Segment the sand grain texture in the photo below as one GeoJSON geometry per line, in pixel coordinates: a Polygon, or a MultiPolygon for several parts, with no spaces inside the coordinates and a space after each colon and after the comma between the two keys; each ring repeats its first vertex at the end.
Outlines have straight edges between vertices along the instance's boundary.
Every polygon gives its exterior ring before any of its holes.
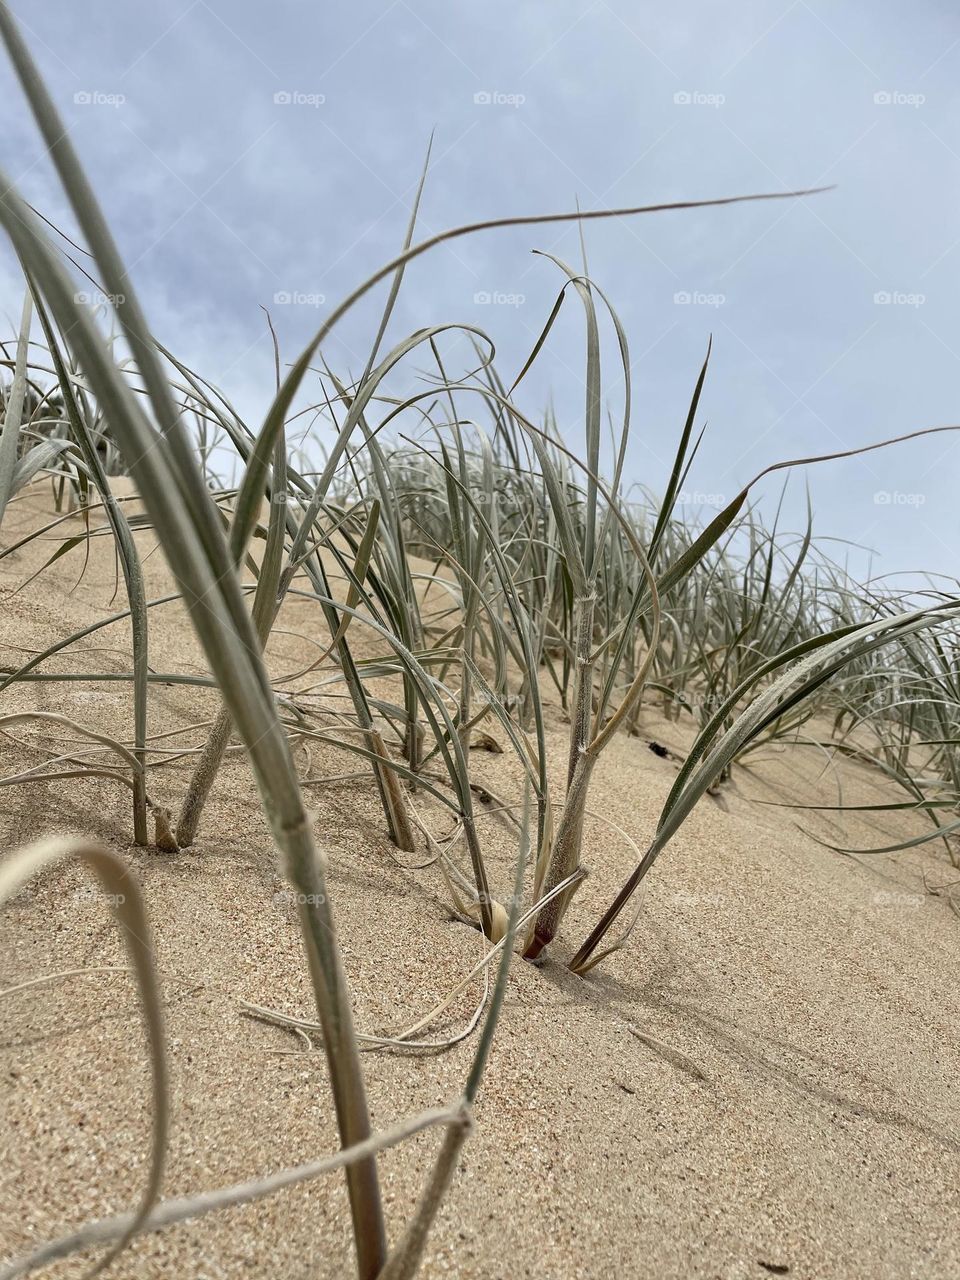
{"type": "MultiPolygon", "coordinates": [[[[825,774],[818,752],[762,750],[717,803],[706,797],[648,878],[643,913],[630,947],[582,981],[561,965],[629,871],[633,854],[605,823],[588,822],[588,878],[544,967],[517,961],[469,1143],[424,1263],[424,1277],[710,1277],[946,1277],[960,1275],[959,919],[923,886],[957,878],[933,846],[894,858],[842,859],[817,845],[797,825],[854,845],[879,844],[908,825],[767,808],[747,798],[834,802],[839,774],[847,803],[892,797],[878,774],[846,761],[825,774]]],[[[247,766],[234,752],[221,773],[194,849],[173,856],[130,847],[129,792],[108,780],[71,780],[0,789],[3,849],[58,831],[95,835],[127,857],[146,893],[163,983],[173,1085],[173,1129],[164,1196],[187,1195],[313,1159],[337,1147],[322,1054],[306,1055],[286,1032],[239,1016],[240,998],[313,1016],[298,937],[247,766]]],[[[133,1205],[144,1173],[148,1075],[135,992],[123,973],[71,977],[0,1000],[4,1159],[0,1163],[1,1253],[16,1256],[62,1230],[133,1205]]],[[[437,870],[404,870],[386,842],[373,786],[367,779],[311,790],[360,1030],[393,1032],[428,1010],[480,956],[479,936],[451,920],[437,870]]],[[[349,1217],[339,1175],[139,1240],[112,1269],[114,1276],[219,1280],[250,1274],[308,1280],[350,1275],[349,1217]]],[[[71,867],[41,877],[4,912],[0,934],[0,987],[75,967],[124,964],[121,939],[82,871],[71,867]]],[[[99,538],[80,586],[81,551],[72,552],[21,593],[13,592],[57,545],[40,543],[0,561],[0,655],[7,664],[114,610],[112,549],[99,538]]],[[[375,1127],[452,1099],[462,1089],[474,1041],[439,1055],[364,1054],[375,1127]]],[[[677,768],[636,739],[619,739],[598,769],[590,807],[645,842],[677,768]]],[[[6,688],[0,710],[56,709],[95,728],[127,738],[132,721],[127,684],[36,682],[6,688]]],[[[381,1157],[390,1233],[400,1232],[438,1143],[435,1131],[381,1157]]],[[[152,611],[151,668],[202,672],[204,663],[179,608],[152,611]]],[[[121,623],[44,665],[47,671],[128,669],[129,636],[121,623]]],[[[210,720],[217,703],[205,690],[152,686],[150,732],[210,720]]],[[[519,772],[511,755],[475,754],[476,776],[499,795],[516,797],[519,772]]],[[[271,641],[271,669],[290,672],[316,658],[316,645],[286,633],[271,641]]],[[[40,521],[50,490],[39,487],[9,509],[3,539],[40,521]]],[[[499,885],[507,885],[513,843],[495,818],[482,824],[499,885]]],[[[41,760],[21,725],[0,746],[3,774],[41,760]]],[[[175,808],[186,786],[187,763],[151,774],[150,793],[175,808]]],[[[319,611],[297,599],[284,611],[281,627],[324,641],[319,611]]],[[[313,777],[357,769],[351,757],[314,746],[302,769],[313,777]]],[[[680,747],[682,732],[649,713],[649,737],[680,747]]],[[[159,552],[147,560],[151,597],[170,589],[159,552]]],[[[479,985],[457,1001],[446,1028],[458,1027],[477,1005],[479,985]]],[[[549,737],[562,778],[565,726],[554,708],[549,737]]],[[[93,1255],[49,1267],[49,1277],[80,1277],[93,1255]]],[[[446,818],[423,802],[424,819],[444,831],[446,818]]],[[[199,744],[202,730],[173,742],[199,744]]]]}

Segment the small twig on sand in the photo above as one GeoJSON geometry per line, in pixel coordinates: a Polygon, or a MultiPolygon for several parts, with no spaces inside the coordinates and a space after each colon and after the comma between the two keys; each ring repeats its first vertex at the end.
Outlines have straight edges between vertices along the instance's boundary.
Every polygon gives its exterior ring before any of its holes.
{"type": "Polygon", "coordinates": [[[698,1080],[709,1083],[711,1078],[690,1058],[675,1048],[656,1038],[640,1030],[631,1024],[627,1024],[628,1031],[636,1038],[658,1053],[673,1065],[698,1080]]]}

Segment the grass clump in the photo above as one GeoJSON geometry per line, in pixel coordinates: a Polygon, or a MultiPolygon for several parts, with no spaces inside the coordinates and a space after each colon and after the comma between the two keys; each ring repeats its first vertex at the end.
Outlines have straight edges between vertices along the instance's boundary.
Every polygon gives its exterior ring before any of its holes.
{"type": "MultiPolygon", "coordinates": [[[[96,199],[8,10],[0,0],[0,31],[119,325],[116,341],[103,335],[35,214],[1,176],[0,219],[25,272],[26,298],[0,434],[0,516],[41,471],[74,495],[84,532],[66,537],[48,563],[100,536],[115,543],[128,607],[5,672],[2,686],[45,679],[129,680],[134,707],[129,745],[59,718],[58,724],[113,759],[63,750],[4,785],[61,777],[106,776],[131,790],[133,841],[146,845],[150,809],[165,852],[202,837],[203,809],[234,736],[249,760],[280,864],[293,890],[317,1022],[287,1018],[281,1024],[321,1033],[343,1151],[333,1157],[242,1185],[157,1204],[167,1111],[159,1101],[148,1188],[138,1211],[93,1224],[8,1267],[10,1277],[97,1242],[113,1242],[104,1265],[137,1233],[257,1197],[336,1168],[346,1175],[360,1277],[412,1277],[469,1128],[515,949],[534,960],[556,941],[583,875],[583,833],[594,772],[618,731],[641,732],[645,695],[696,712],[698,733],[634,870],[568,963],[583,974],[623,944],[634,924],[609,937],[645,875],[703,795],[723,783],[744,753],[774,736],[796,738],[827,717],[838,746],[864,752],[895,776],[931,822],[932,836],[949,842],[960,798],[955,749],[960,728],[956,594],[932,591],[920,602],[876,590],[865,604],[814,543],[810,522],[798,539],[765,529],[748,502],[760,475],[702,528],[685,525],[677,505],[698,447],[697,420],[709,351],[678,426],[678,444],[664,496],[636,503],[624,491],[631,413],[629,342],[613,308],[589,272],[544,254],[562,282],[546,324],[512,380],[498,374],[490,337],[474,326],[433,325],[387,347],[386,337],[407,263],[446,240],[499,227],[611,217],[605,210],[480,222],[414,242],[421,184],[400,253],[332,311],[284,377],[278,348],[276,395],[256,431],[223,396],[154,340],[96,199]],[[458,915],[481,929],[487,947],[476,973],[498,960],[496,981],[466,1030],[479,1038],[462,1094],[445,1106],[374,1136],[326,871],[302,788],[329,780],[299,776],[292,747],[313,741],[335,744],[375,786],[388,839],[405,853],[428,846],[458,915]],[[146,717],[152,682],[178,680],[215,690],[221,700],[173,822],[146,717]],[[520,390],[567,298],[579,304],[585,342],[583,432],[574,449],[551,414],[535,421],[519,407],[520,390]],[[390,1250],[379,1191],[377,1153],[437,1124],[445,1134],[410,1223],[390,1250]],[[262,658],[287,600],[309,601],[321,620],[316,661],[295,675],[327,701],[278,688],[262,658]],[[362,376],[351,382],[325,366],[322,346],[337,321],[380,281],[390,288],[362,376]],[[209,667],[202,676],[153,671],[147,657],[154,611],[178,600],[188,611],[209,667]],[[122,673],[49,673],[46,659],[121,618],[130,622],[131,667],[122,673]],[[319,466],[288,445],[298,394],[319,365],[320,402],[311,406],[333,433],[319,466]],[[496,802],[516,837],[513,878],[499,885],[486,855],[478,809],[496,802]],[[604,479],[601,320],[613,327],[620,398],[609,478],[604,479]],[[476,779],[472,753],[480,746],[512,752],[520,779],[519,795],[493,799],[476,779]],[[177,581],[176,595],[148,600],[134,531],[154,534],[177,581]],[[546,722],[552,697],[570,719],[557,794],[546,722]],[[431,367],[414,394],[392,395],[390,377],[413,358],[431,367]],[[468,341],[473,363],[464,375],[451,373],[443,344],[452,333],[468,341]],[[144,512],[132,516],[110,484],[119,469],[133,478],[144,512]],[[453,827],[438,837],[416,809],[424,795],[453,827]],[[893,663],[896,695],[871,710],[893,663]],[[33,311],[44,340],[41,357],[30,351],[33,311]],[[239,468],[239,483],[224,483],[228,452],[239,468]]],[[[117,858],[86,846],[17,853],[0,868],[0,894],[54,859],[82,853],[110,883],[126,874],[117,858]]],[[[154,974],[147,951],[133,950],[150,1035],[156,1098],[166,1075],[154,974]]],[[[774,197],[746,197],[613,210],[622,216],[774,197]]],[[[406,1045],[444,1011],[450,998],[390,1043],[406,1045]]],[[[122,921],[129,937],[146,927],[137,895],[122,921]]],[[[47,724],[34,711],[1,718],[47,724]]]]}

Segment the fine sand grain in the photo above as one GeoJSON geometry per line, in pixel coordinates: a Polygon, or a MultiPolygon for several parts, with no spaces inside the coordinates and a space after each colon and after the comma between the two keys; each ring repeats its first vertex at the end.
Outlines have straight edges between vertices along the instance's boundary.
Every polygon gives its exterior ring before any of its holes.
{"type": "MultiPolygon", "coordinates": [[[[809,836],[864,847],[918,827],[899,815],[842,816],[793,811],[766,802],[853,803],[894,798],[879,773],[806,747],[757,751],[718,800],[705,797],[647,880],[642,914],[630,945],[583,980],[562,966],[632,866],[633,854],[610,822],[645,843],[677,767],[648,749],[647,737],[678,749],[689,738],[649,712],[644,739],[619,739],[597,770],[585,847],[590,872],[543,967],[516,962],[471,1136],[422,1269],[426,1277],[704,1277],[743,1280],[775,1274],[814,1278],[960,1276],[960,987],[960,923],[947,898],[926,892],[958,877],[933,845],[895,858],[839,858],[809,836]]],[[[240,1016],[241,999],[313,1017],[294,919],[244,758],[232,752],[218,780],[195,848],[172,856],[130,846],[129,791],[109,780],[66,780],[0,789],[3,849],[58,831],[93,835],[127,857],[147,897],[164,991],[175,1117],[163,1196],[180,1196],[268,1173],[336,1150],[323,1053],[308,1053],[289,1032],[240,1016]]],[[[135,991],[126,974],[93,971],[0,999],[4,1155],[0,1165],[0,1251],[11,1258],[84,1221],[133,1207],[145,1173],[148,1071],[135,991]]],[[[426,1012],[480,957],[480,936],[452,920],[439,871],[405,869],[424,855],[396,855],[385,838],[374,788],[365,776],[311,790],[360,1031],[393,1033],[426,1012]]],[[[111,1269],[116,1276],[220,1280],[247,1275],[303,1280],[350,1275],[349,1220],[339,1174],[265,1200],[140,1238],[111,1269]]],[[[73,866],[40,877],[4,911],[0,936],[0,987],[76,968],[125,965],[121,939],[85,874],[73,866]]],[[[0,560],[0,662],[6,666],[122,606],[109,539],[96,539],[80,586],[81,548],[17,591],[63,539],[62,535],[0,560]]],[[[459,1095],[474,1048],[472,1038],[445,1053],[365,1053],[372,1119],[378,1129],[459,1095]]],[[[125,682],[19,683],[4,690],[1,711],[49,709],[126,740],[133,720],[125,682]]],[[[389,1232],[401,1230],[438,1146],[434,1130],[381,1157],[389,1232]]],[[[149,731],[186,730],[160,747],[196,747],[217,703],[205,689],[153,684],[149,731]]],[[[295,672],[314,660],[324,636],[317,609],[297,598],[286,607],[269,652],[273,672],[295,672]]],[[[169,604],[152,611],[150,667],[158,673],[205,670],[183,611],[169,604]]],[[[43,665],[45,672],[128,670],[129,633],[118,623],[43,665]]],[[[88,748],[17,725],[0,742],[3,775],[42,761],[44,748],[88,755],[88,748]]],[[[497,795],[516,800],[520,773],[511,754],[474,753],[475,775],[497,795]]],[[[7,512],[4,542],[49,516],[49,488],[38,486],[7,512]]],[[[493,814],[482,823],[492,865],[504,892],[515,847],[509,828],[493,814]]],[[[307,777],[357,772],[356,758],[317,745],[297,757],[307,777]]],[[[189,759],[151,772],[150,795],[174,808],[186,789],[189,759]]],[[[483,991],[478,982],[426,1036],[450,1035],[470,1017],[483,991]]],[[[151,598],[171,589],[159,552],[147,560],[151,598]]],[[[554,707],[549,733],[560,782],[566,725],[554,707]]],[[[47,1269],[46,1276],[79,1277],[95,1258],[91,1252],[47,1269]]],[[[419,795],[422,820],[441,833],[449,820],[419,795]]]]}

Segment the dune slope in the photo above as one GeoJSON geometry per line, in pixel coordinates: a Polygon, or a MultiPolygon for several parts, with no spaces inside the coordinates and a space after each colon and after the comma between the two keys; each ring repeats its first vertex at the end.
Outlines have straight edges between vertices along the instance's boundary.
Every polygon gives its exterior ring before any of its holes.
{"type": "MultiPolygon", "coordinates": [[[[629,947],[580,980],[562,965],[622,881],[635,856],[611,823],[645,842],[677,766],[648,749],[648,738],[679,749],[684,735],[649,712],[645,737],[616,741],[597,773],[586,843],[591,875],[577,896],[560,941],[542,967],[516,961],[472,1136],[428,1249],[425,1277],[767,1277],[942,1277],[960,1274],[960,986],[960,923],[945,897],[928,893],[958,876],[932,846],[893,858],[839,858],[806,834],[855,846],[877,845],[909,824],[789,810],[776,802],[831,803],[894,799],[878,772],[801,747],[757,752],[718,800],[705,798],[647,880],[642,914],[629,947]]],[[[284,1030],[241,1016],[240,999],[311,1017],[310,998],[292,913],[245,761],[234,752],[221,773],[195,848],[173,855],[132,847],[128,790],[107,779],[53,781],[0,789],[3,850],[56,831],[94,835],[127,857],[146,893],[163,985],[173,1084],[174,1125],[164,1196],[184,1195],[293,1165],[337,1147],[323,1059],[284,1030]]],[[[8,1259],[81,1222],[133,1206],[145,1169],[148,1071],[134,988],[124,972],[71,975],[0,999],[4,1158],[0,1163],[0,1251],[8,1259]]],[[[373,785],[363,776],[311,789],[360,1030],[391,1033],[415,1020],[458,981],[480,955],[479,935],[452,920],[440,874],[419,855],[396,855],[384,836],[373,785]]],[[[303,1280],[350,1275],[349,1212],[336,1174],[255,1204],[140,1238],[112,1269],[119,1276],[220,1279],[251,1274],[303,1280]]],[[[68,970],[124,966],[124,950],[107,908],[82,871],[71,866],[37,879],[0,920],[0,988],[68,970]]],[[[0,660],[5,667],[121,607],[108,539],[95,539],[81,584],[82,547],[18,590],[62,540],[63,530],[0,561],[0,660]]],[[[458,1095],[472,1054],[471,1039],[444,1053],[366,1053],[371,1108],[377,1128],[458,1095]]],[[[0,713],[45,708],[125,739],[132,723],[127,683],[42,681],[5,688],[0,713]]],[[[157,746],[197,746],[217,703],[208,690],[161,684],[153,686],[150,731],[185,730],[157,746]]],[[[435,1131],[385,1154],[380,1162],[390,1231],[400,1232],[437,1145],[435,1131]]],[[[294,672],[316,658],[322,622],[306,600],[290,601],[269,651],[273,671],[294,672]]],[[[182,611],[171,604],[152,611],[151,666],[155,672],[202,672],[203,664],[182,611]]],[[[125,671],[130,660],[126,626],[120,622],[43,665],[42,671],[125,671]]],[[[0,741],[2,775],[38,763],[71,734],[19,725],[0,741]]],[[[519,773],[511,756],[476,752],[476,776],[497,795],[516,798],[519,773]]],[[[50,517],[49,490],[37,487],[7,513],[4,541],[50,517]]],[[[176,807],[189,777],[189,758],[151,774],[153,798],[176,807]]],[[[505,885],[515,839],[494,814],[483,821],[493,864],[505,885]]],[[[301,771],[312,778],[357,771],[349,755],[313,745],[301,771]]],[[[464,1025],[483,993],[478,982],[427,1035],[438,1039],[464,1025]]],[[[159,552],[148,559],[151,597],[171,589],[159,552]]],[[[48,1268],[49,1277],[81,1276],[93,1253],[48,1268]]],[[[565,727],[556,709],[549,733],[561,768],[565,727]]],[[[417,797],[424,821],[441,832],[448,820],[417,797]]]]}

